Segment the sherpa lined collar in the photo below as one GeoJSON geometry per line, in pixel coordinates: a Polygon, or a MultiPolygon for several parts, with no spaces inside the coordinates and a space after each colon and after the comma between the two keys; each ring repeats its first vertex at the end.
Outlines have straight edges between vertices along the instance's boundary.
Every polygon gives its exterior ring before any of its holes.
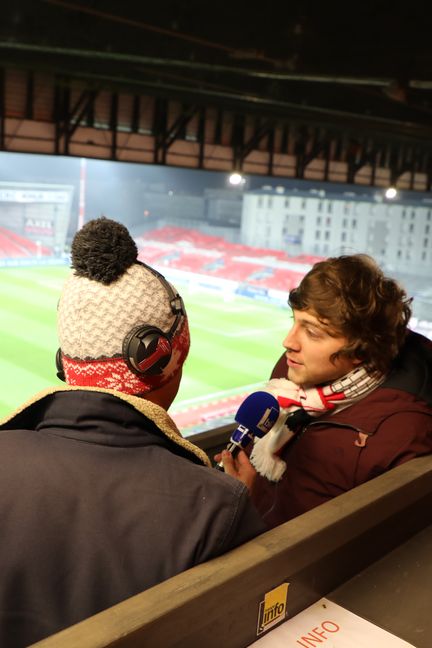
{"type": "Polygon", "coordinates": [[[49,399],[57,394],[79,392],[105,394],[109,395],[111,403],[113,398],[126,403],[133,408],[136,414],[136,420],[139,424],[140,414],[150,421],[168,439],[188,453],[194,454],[194,459],[207,466],[211,464],[205,452],[183,437],[174,422],[165,410],[159,406],[144,399],[112,390],[89,387],[73,387],[66,385],[65,386],[48,388],[38,393],[19,408],[0,421],[0,428],[14,429],[29,428],[34,429],[43,427],[43,421],[40,415],[41,408],[45,409],[48,404],[49,399]]]}

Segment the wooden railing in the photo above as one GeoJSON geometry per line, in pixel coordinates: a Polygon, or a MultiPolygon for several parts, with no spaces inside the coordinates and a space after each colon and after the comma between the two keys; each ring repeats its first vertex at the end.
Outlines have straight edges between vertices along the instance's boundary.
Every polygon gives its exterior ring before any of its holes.
{"type": "Polygon", "coordinates": [[[432,522],[432,457],[422,457],[411,461],[318,507],[313,510],[262,535],[225,555],[193,568],[34,645],[40,648],[222,648],[243,648],[256,640],[259,607],[266,593],[284,582],[289,583],[287,606],[288,617],[298,613],[432,522]]]}

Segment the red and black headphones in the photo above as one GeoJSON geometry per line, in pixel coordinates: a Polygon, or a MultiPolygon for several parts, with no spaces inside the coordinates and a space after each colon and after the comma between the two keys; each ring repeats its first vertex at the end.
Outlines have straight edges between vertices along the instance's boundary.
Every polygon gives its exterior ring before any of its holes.
{"type": "MultiPolygon", "coordinates": [[[[170,361],[172,353],[172,339],[181,320],[186,314],[184,304],[180,295],[175,292],[164,276],[153,268],[140,261],[136,261],[154,275],[164,287],[168,295],[171,311],[176,318],[167,333],[154,325],[145,324],[137,326],[127,333],[124,339],[122,347],[122,355],[129,369],[138,376],[155,375],[160,374],[170,361]]],[[[61,380],[65,380],[60,347],[56,354],[56,363],[57,377],[61,380]]]]}

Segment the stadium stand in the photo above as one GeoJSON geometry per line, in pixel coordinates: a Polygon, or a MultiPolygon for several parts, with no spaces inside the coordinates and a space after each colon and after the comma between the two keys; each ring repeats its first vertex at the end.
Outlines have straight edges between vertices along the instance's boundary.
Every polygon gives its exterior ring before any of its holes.
{"type": "Polygon", "coordinates": [[[265,288],[287,291],[296,286],[312,264],[321,258],[312,256],[290,257],[282,250],[275,250],[264,248],[255,248],[241,244],[230,243],[221,237],[204,234],[196,230],[173,226],[164,227],[148,231],[136,239],[140,252],[140,259],[151,262],[194,273],[227,279],[265,288]]]}
{"type": "Polygon", "coordinates": [[[169,263],[170,267],[177,268],[182,270],[201,274],[204,272],[203,268],[208,262],[208,258],[200,255],[181,251],[178,256],[169,263]]]}
{"type": "Polygon", "coordinates": [[[140,251],[139,256],[140,260],[151,265],[153,263],[159,263],[164,256],[165,256],[167,252],[166,248],[157,247],[153,247],[149,245],[144,245],[140,244],[138,247],[140,251]]]}
{"type": "Polygon", "coordinates": [[[288,291],[297,286],[303,277],[303,273],[299,273],[286,269],[272,268],[272,274],[262,278],[252,276],[248,278],[248,282],[254,285],[264,285],[277,290],[288,291]]]}
{"type": "Polygon", "coordinates": [[[241,263],[235,259],[226,258],[225,261],[224,266],[211,273],[213,276],[217,276],[235,281],[244,282],[248,279],[251,274],[257,273],[263,270],[264,266],[256,264],[254,265],[241,263]]]}
{"type": "Polygon", "coordinates": [[[3,227],[0,227],[0,258],[17,258],[41,256],[47,256],[52,254],[52,251],[46,247],[38,245],[34,242],[11,231],[3,227]]]}

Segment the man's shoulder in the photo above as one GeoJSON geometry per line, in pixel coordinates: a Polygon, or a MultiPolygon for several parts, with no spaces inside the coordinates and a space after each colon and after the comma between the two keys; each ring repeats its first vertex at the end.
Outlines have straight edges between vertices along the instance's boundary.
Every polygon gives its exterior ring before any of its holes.
{"type": "Polygon", "coordinates": [[[388,387],[383,385],[379,387],[358,402],[336,414],[332,418],[335,423],[353,426],[370,435],[374,433],[385,420],[409,413],[413,416],[418,416],[425,420],[432,419],[432,407],[425,401],[421,399],[416,395],[405,390],[394,387],[388,387]]]}

